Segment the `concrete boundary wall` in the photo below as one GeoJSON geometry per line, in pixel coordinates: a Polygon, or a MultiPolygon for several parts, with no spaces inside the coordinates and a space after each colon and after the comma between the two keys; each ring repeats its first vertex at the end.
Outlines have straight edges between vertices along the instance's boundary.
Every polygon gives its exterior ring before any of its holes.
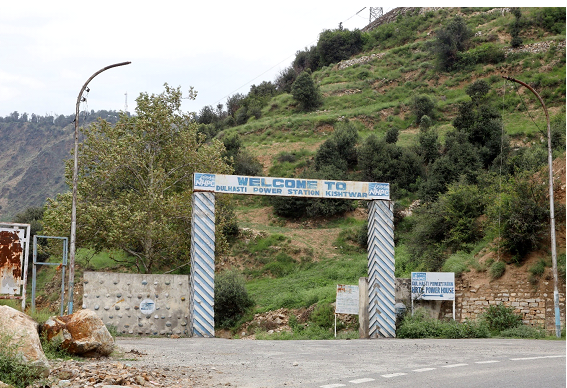
{"type": "Polygon", "coordinates": [[[84,291],[82,309],[92,309],[103,321],[105,325],[114,326],[118,332],[126,334],[151,335],[173,335],[186,336],[190,335],[188,327],[189,323],[189,295],[190,291],[188,275],[153,274],[136,274],[93,272],[85,272],[83,276],[84,291]]]}

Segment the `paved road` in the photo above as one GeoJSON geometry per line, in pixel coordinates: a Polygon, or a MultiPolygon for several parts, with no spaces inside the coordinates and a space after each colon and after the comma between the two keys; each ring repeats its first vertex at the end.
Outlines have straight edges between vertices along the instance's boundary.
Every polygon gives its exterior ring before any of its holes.
{"type": "Polygon", "coordinates": [[[566,341],[517,340],[507,339],[436,340],[405,340],[399,339],[320,341],[268,341],[186,338],[182,339],[138,338],[117,338],[117,344],[125,351],[135,350],[147,354],[142,362],[151,365],[172,367],[191,366],[208,373],[211,377],[211,383],[251,388],[268,387],[359,388],[382,387],[499,387],[566,387],[566,341]]]}

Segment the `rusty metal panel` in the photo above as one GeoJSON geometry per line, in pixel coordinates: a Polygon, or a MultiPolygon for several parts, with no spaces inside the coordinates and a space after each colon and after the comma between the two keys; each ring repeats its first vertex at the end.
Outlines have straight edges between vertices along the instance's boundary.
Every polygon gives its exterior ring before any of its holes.
{"type": "Polygon", "coordinates": [[[12,229],[0,228],[0,289],[0,294],[19,295],[20,289],[23,284],[22,276],[24,260],[24,230],[20,229],[12,229]]]}

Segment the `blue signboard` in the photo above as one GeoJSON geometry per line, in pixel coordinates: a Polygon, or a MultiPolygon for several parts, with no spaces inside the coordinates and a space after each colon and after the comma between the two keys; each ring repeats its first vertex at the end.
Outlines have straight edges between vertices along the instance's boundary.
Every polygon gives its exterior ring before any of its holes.
{"type": "Polygon", "coordinates": [[[194,190],[222,193],[286,196],[326,198],[336,198],[370,200],[390,200],[390,187],[388,183],[344,181],[306,179],[292,178],[260,177],[214,174],[194,173],[194,190]]]}

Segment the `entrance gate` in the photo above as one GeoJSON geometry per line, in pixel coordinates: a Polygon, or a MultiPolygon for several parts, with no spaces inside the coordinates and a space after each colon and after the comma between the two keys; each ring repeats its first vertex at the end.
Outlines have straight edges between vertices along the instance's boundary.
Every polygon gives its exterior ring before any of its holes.
{"type": "Polygon", "coordinates": [[[215,193],[222,193],[323,198],[366,200],[370,201],[368,220],[369,336],[373,338],[383,337],[390,338],[395,337],[395,296],[393,206],[389,197],[389,183],[382,183],[263,177],[254,177],[214,174],[194,173],[194,180],[191,253],[190,332],[193,336],[205,337],[214,337],[214,283],[215,239],[215,193]]]}

